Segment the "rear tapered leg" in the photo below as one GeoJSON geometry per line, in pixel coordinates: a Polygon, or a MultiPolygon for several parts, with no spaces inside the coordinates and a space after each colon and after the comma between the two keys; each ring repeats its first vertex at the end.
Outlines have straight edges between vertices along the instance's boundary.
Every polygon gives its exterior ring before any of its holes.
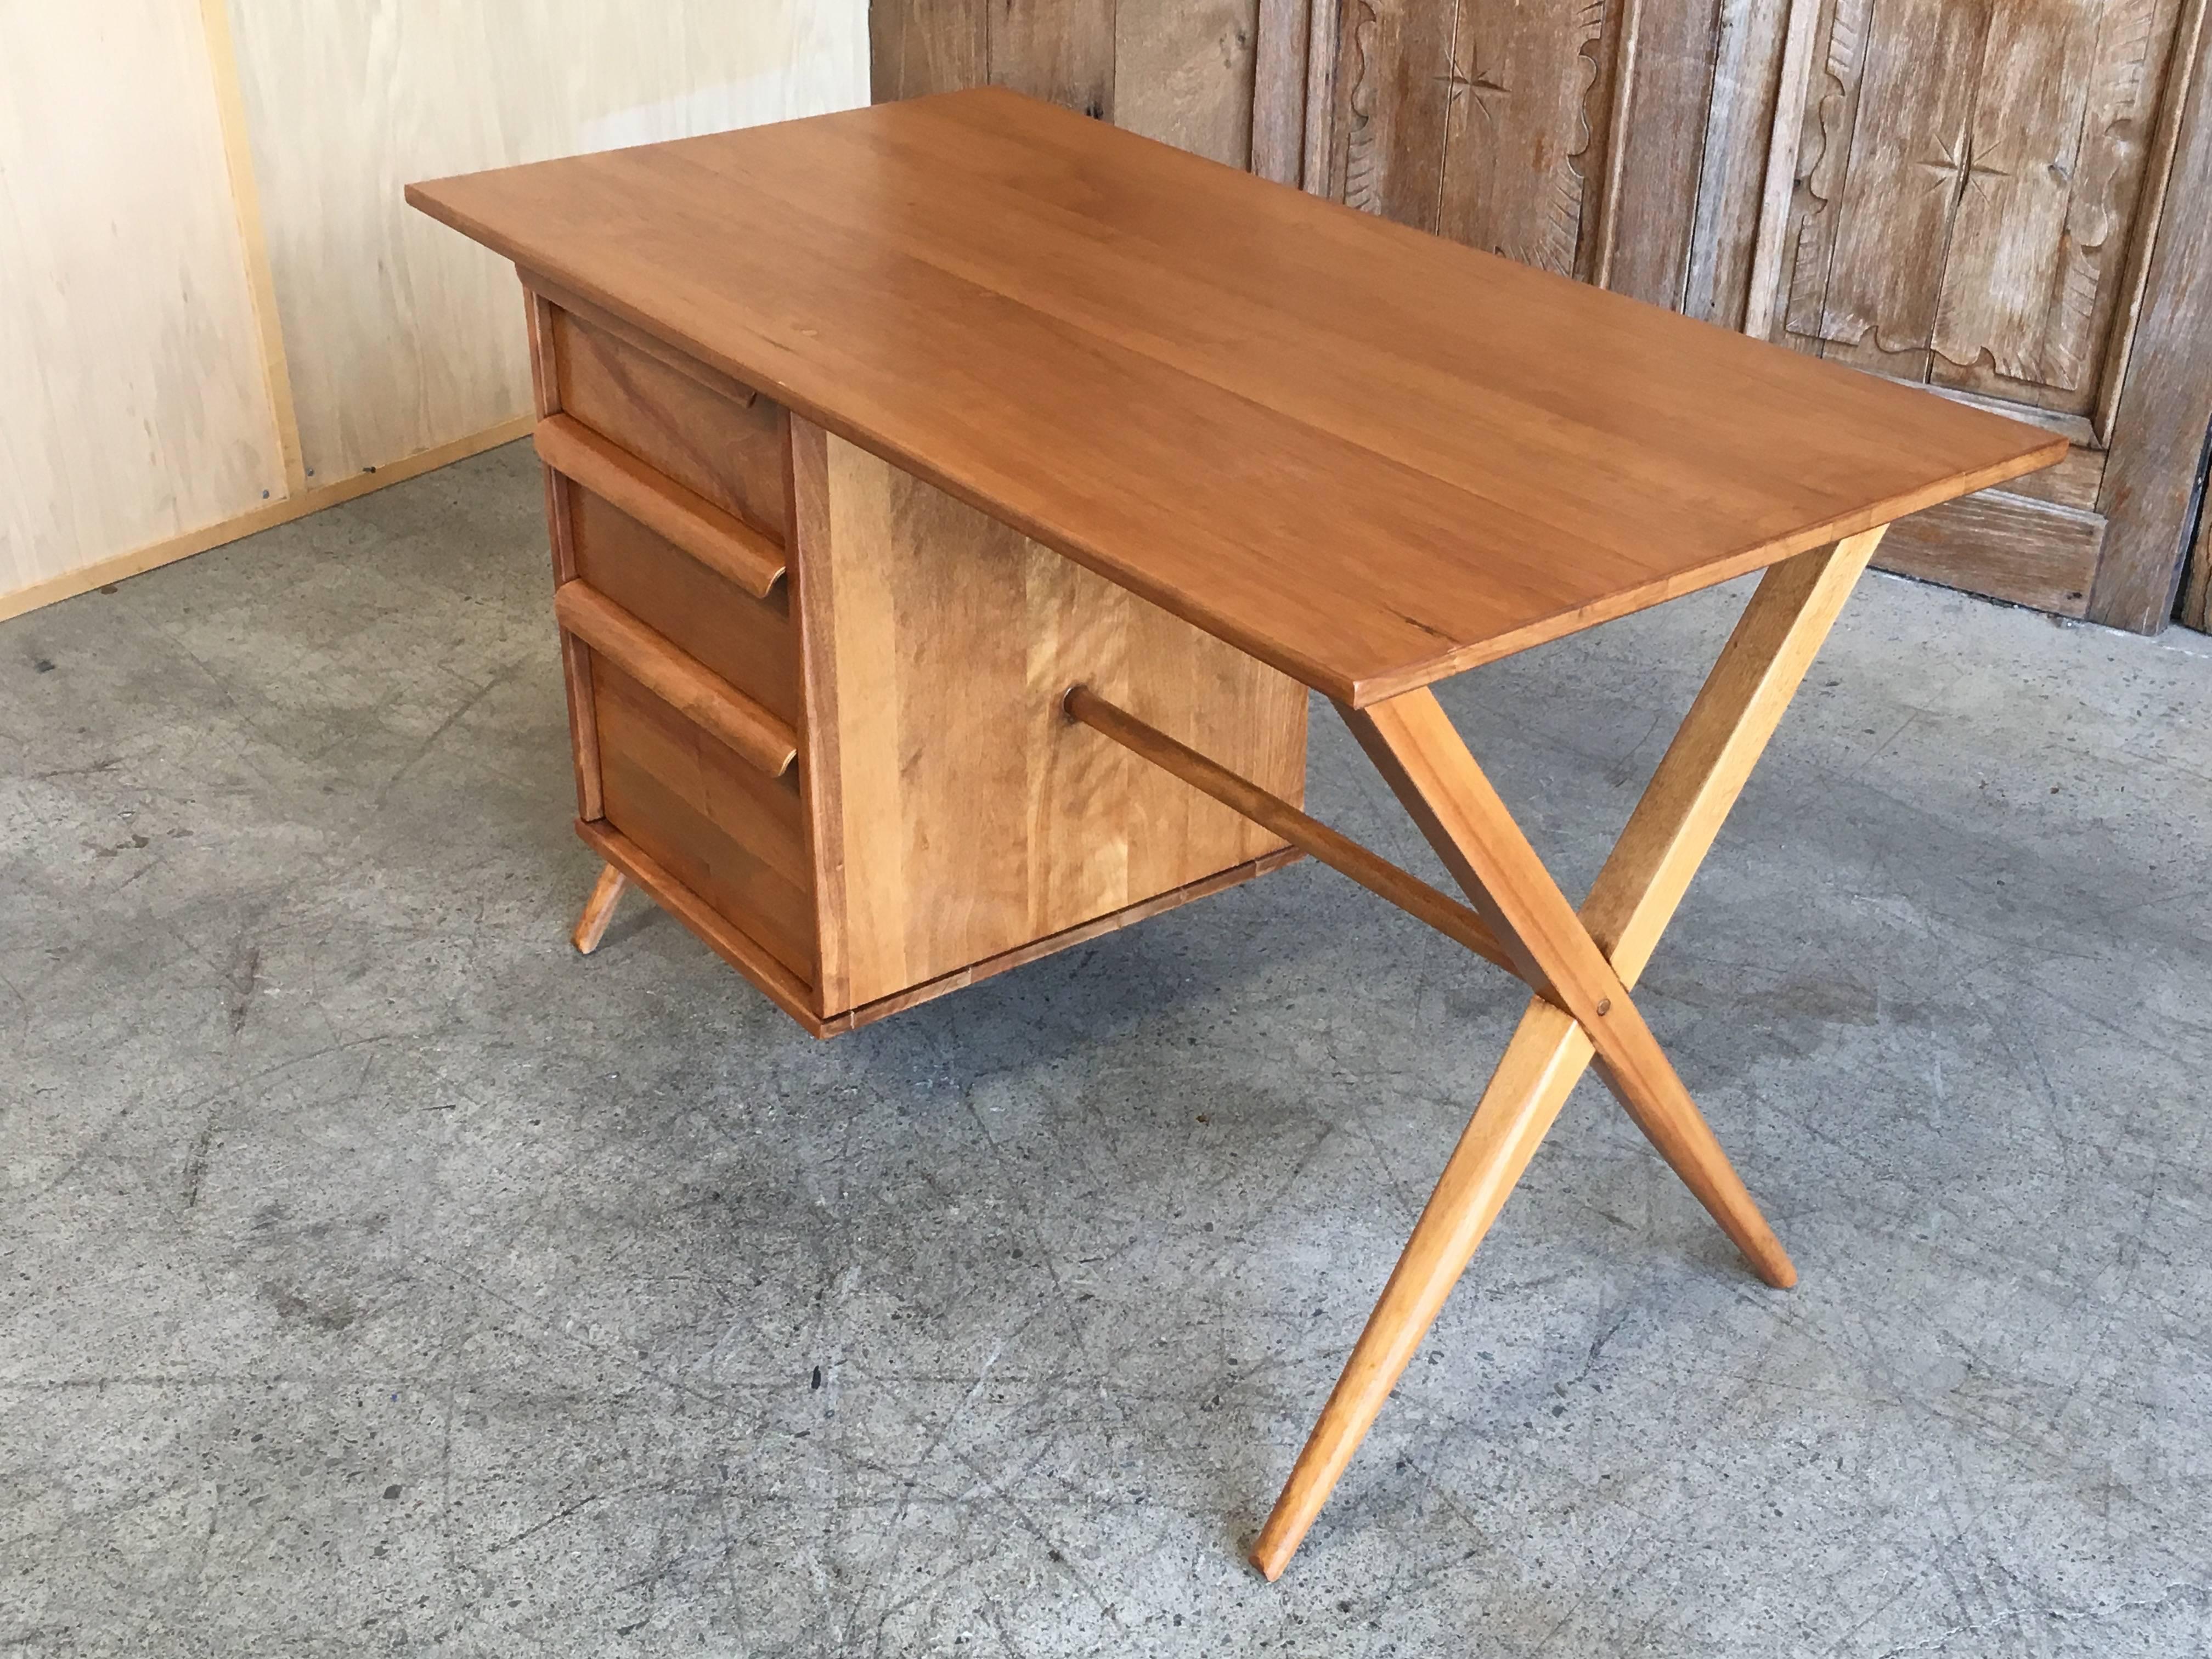
{"type": "Polygon", "coordinates": [[[597,949],[613,917],[620,898],[629,883],[626,875],[612,865],[605,865],[586,902],[572,936],[572,942],[577,952],[588,955],[597,949]]]}

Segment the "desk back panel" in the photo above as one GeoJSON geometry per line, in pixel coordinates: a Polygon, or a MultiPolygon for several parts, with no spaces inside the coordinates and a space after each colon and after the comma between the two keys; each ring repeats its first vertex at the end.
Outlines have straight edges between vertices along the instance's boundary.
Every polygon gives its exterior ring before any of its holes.
{"type": "Polygon", "coordinates": [[[834,833],[842,891],[824,894],[824,928],[840,938],[847,1006],[861,1005],[1186,885],[1281,848],[1280,840],[1064,717],[1060,702],[1068,685],[1085,682],[1281,796],[1303,799],[1306,696],[1297,684],[851,443],[822,434],[793,445],[794,466],[820,466],[827,514],[799,516],[795,561],[807,649],[822,658],[809,707],[808,755],[817,760],[815,805],[834,833]]]}

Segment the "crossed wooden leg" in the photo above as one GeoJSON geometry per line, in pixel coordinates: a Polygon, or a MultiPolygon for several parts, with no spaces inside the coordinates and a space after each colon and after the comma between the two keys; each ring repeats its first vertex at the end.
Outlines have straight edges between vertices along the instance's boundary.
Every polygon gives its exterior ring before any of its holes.
{"type": "Polygon", "coordinates": [[[1771,1285],[1790,1285],[1796,1273],[1627,995],[1880,538],[1880,528],[1779,563],[1766,573],[1577,916],[1568,905],[1426,690],[1346,714],[1354,732],[1536,994],[1448,1164],[1252,1552],[1252,1562],[1272,1581],[1282,1572],[1584,1068],[1593,1063],[1645,1133],[1771,1285]]]}

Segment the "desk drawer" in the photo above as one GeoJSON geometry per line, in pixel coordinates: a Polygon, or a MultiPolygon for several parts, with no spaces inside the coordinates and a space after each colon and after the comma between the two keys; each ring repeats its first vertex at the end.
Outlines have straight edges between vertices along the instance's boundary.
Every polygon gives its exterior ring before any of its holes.
{"type": "Polygon", "coordinates": [[[667,705],[599,652],[590,660],[605,817],[687,889],[811,985],[818,977],[812,878],[796,766],[772,778],[667,705]]]}
{"type": "Polygon", "coordinates": [[[575,574],[579,578],[793,727],[800,721],[797,646],[788,607],[788,582],[778,581],[765,599],[757,598],[574,480],[563,480],[575,574]]]}
{"type": "Polygon", "coordinates": [[[786,416],[781,405],[702,365],[673,366],[685,360],[672,347],[632,341],[556,306],[550,315],[558,408],[664,475],[783,544],[787,540],[786,416]]]}

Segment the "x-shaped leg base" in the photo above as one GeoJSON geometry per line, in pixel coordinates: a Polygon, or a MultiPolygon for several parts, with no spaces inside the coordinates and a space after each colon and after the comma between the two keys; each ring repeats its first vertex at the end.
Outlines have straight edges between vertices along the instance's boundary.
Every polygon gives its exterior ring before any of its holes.
{"type": "Polygon", "coordinates": [[[1791,1285],[1796,1271],[1650,1030],[1629,993],[1881,536],[1880,528],[1772,566],[1749,604],[1578,915],[1565,898],[1426,689],[1342,715],[1474,907],[1472,911],[1079,688],[1067,699],[1070,714],[1249,816],[1522,978],[1535,993],[1255,1546],[1251,1560],[1271,1580],[1282,1572],[1583,1070],[1592,1064],[1636,1122],[1769,1285],[1791,1285]]]}

